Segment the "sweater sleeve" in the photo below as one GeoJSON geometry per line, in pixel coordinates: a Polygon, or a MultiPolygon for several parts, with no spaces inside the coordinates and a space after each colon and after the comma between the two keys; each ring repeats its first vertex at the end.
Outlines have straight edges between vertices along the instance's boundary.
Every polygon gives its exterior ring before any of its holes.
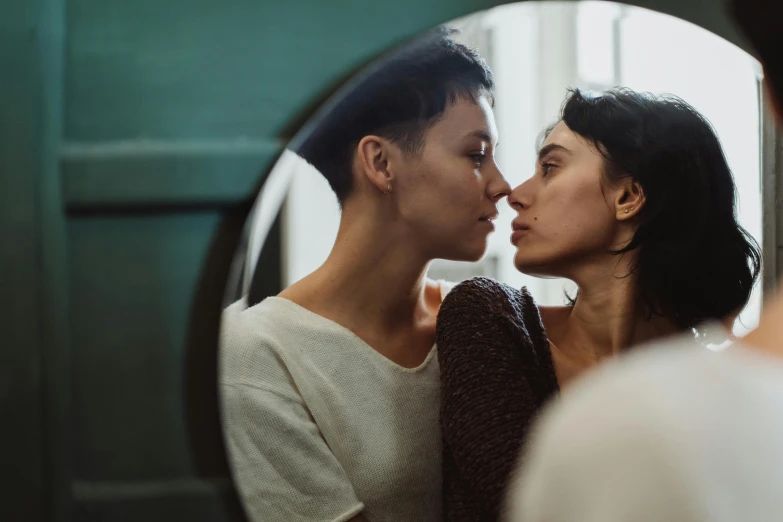
{"type": "Polygon", "coordinates": [[[555,380],[550,361],[542,361],[541,354],[536,354],[535,347],[547,342],[536,306],[526,291],[521,292],[487,278],[474,278],[455,287],[443,302],[439,315],[436,336],[442,383],[441,422],[445,449],[451,454],[454,469],[481,510],[490,518],[497,518],[512,471],[525,439],[533,416],[539,408],[542,385],[555,380]]]}
{"type": "Polygon", "coordinates": [[[228,455],[236,485],[249,519],[254,522],[267,521],[311,522],[315,521],[344,522],[360,514],[365,506],[358,498],[346,472],[326,442],[307,405],[297,389],[283,360],[263,333],[254,328],[253,317],[231,308],[224,313],[222,329],[220,386],[222,418],[228,455]]]}

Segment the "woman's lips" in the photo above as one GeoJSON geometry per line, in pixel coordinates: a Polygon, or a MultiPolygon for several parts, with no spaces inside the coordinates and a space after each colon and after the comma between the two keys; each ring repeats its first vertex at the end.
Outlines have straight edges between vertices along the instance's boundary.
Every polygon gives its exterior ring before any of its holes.
{"type": "Polygon", "coordinates": [[[530,227],[526,225],[517,223],[513,223],[512,228],[511,243],[514,244],[525,235],[530,231],[530,227]]]}
{"type": "Polygon", "coordinates": [[[480,218],[479,221],[480,223],[484,224],[488,227],[490,231],[494,231],[495,230],[495,226],[491,218],[480,218]]]}

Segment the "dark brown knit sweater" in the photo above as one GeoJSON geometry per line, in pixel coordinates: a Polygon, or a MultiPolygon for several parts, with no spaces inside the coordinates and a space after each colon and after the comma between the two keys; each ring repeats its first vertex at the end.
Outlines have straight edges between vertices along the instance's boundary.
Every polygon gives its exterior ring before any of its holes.
{"type": "Polygon", "coordinates": [[[546,401],[559,391],[548,341],[536,304],[525,288],[520,291],[487,278],[475,278],[458,285],[447,295],[438,314],[436,337],[441,374],[441,423],[443,438],[444,517],[447,522],[485,522],[498,520],[507,486],[534,417],[546,401]]]}

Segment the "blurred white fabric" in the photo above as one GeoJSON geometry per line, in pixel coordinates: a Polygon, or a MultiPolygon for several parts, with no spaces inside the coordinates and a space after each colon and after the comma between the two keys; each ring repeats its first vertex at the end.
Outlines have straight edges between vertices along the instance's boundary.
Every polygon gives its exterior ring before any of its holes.
{"type": "Polygon", "coordinates": [[[692,340],[682,338],[662,343],[601,367],[565,391],[564,396],[545,412],[531,439],[523,467],[510,488],[506,517],[509,522],[770,522],[783,520],[783,360],[735,344],[719,350],[697,347],[692,340]]]}

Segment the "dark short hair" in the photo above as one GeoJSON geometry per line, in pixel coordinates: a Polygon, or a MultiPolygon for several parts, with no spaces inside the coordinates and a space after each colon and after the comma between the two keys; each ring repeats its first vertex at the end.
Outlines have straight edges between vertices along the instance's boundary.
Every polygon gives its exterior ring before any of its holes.
{"type": "Polygon", "coordinates": [[[632,270],[638,278],[640,295],[651,313],[673,318],[681,329],[691,328],[705,321],[724,318],[745,306],[760,272],[762,255],[758,244],[737,221],[736,212],[737,193],[731,172],[716,134],[709,122],[689,104],[674,96],[660,96],[623,89],[615,89],[596,96],[588,96],[577,90],[571,91],[562,108],[562,120],[571,130],[589,141],[604,156],[605,176],[611,182],[629,177],[641,184],[647,203],[640,209],[638,229],[628,246],[612,253],[620,255],[637,249],[638,255],[632,270]]]}
{"type": "Polygon", "coordinates": [[[342,204],[353,189],[352,163],[359,140],[368,135],[377,135],[391,140],[408,153],[421,152],[425,131],[438,121],[448,106],[461,98],[477,102],[481,95],[487,95],[493,102],[494,84],[492,74],[485,62],[477,53],[452,39],[453,30],[441,28],[431,31],[383,59],[370,70],[362,81],[342,97],[322,118],[295,151],[324,175],[342,204]]]}

